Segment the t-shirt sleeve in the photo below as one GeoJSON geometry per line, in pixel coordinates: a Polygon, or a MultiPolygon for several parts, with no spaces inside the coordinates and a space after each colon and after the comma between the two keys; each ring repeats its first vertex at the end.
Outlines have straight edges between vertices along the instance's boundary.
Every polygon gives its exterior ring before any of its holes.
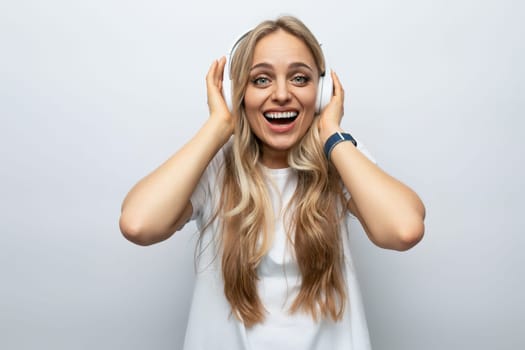
{"type": "Polygon", "coordinates": [[[203,204],[205,203],[208,193],[207,189],[208,187],[207,182],[208,184],[208,173],[209,172],[205,171],[202,176],[197,186],[191,196],[190,200],[192,207],[192,215],[191,220],[196,220],[202,213],[203,204]]]}
{"type": "Polygon", "coordinates": [[[214,192],[216,189],[217,177],[219,173],[219,170],[224,161],[224,150],[221,148],[207,166],[199,181],[190,198],[190,200],[192,207],[192,215],[191,220],[195,220],[205,214],[205,208],[210,207],[214,201],[213,200],[213,196],[217,194],[214,192]]]}

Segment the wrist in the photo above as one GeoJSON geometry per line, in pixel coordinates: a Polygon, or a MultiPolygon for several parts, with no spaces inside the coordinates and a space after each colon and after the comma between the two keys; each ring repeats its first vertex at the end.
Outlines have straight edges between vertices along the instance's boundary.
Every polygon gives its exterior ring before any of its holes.
{"type": "Polygon", "coordinates": [[[324,119],[320,118],[318,126],[319,130],[319,136],[321,137],[321,141],[324,145],[330,136],[337,132],[344,132],[338,122],[331,120],[324,119]]]}
{"type": "Polygon", "coordinates": [[[226,143],[233,133],[233,123],[226,118],[214,115],[210,115],[210,117],[206,123],[206,127],[210,130],[214,138],[217,138],[217,141],[221,143],[226,143]]]}
{"type": "Polygon", "coordinates": [[[355,146],[357,146],[357,143],[353,136],[348,133],[337,131],[327,138],[327,140],[325,141],[323,149],[326,157],[329,161],[332,152],[335,147],[339,144],[343,142],[349,142],[353,144],[355,146]]]}
{"type": "Polygon", "coordinates": [[[320,138],[323,145],[326,143],[329,138],[330,137],[335,133],[339,132],[343,133],[344,131],[339,125],[333,124],[335,125],[325,126],[321,126],[319,132],[320,138]]]}

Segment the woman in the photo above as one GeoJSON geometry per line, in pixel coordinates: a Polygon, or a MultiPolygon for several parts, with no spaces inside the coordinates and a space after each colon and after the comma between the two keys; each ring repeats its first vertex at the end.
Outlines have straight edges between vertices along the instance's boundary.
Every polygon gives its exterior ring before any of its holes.
{"type": "Polygon", "coordinates": [[[295,17],[282,17],[274,21],[264,21],[241,39],[231,59],[232,111],[227,107],[222,92],[223,73],[226,61],[224,57],[211,65],[206,80],[210,116],[196,135],[167,161],[133,187],[123,203],[120,226],[125,237],[138,244],[147,245],[165,240],[192,218],[196,219],[200,232],[196,282],[184,349],[369,349],[370,345],[360,296],[348,245],[348,222],[351,217],[358,218],[372,242],[383,248],[405,250],[417,243],[423,236],[424,205],[413,191],[381,170],[366,156],[361,144],[341,129],[344,93],[337,75],[331,71],[333,94],[327,106],[318,115],[316,103],[319,81],[326,70],[321,48],[312,33],[295,17]]]}

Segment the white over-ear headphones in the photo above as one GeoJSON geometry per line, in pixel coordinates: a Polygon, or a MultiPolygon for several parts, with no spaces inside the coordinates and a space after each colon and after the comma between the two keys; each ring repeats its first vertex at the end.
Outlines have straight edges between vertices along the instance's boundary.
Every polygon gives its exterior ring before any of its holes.
{"type": "MultiPolygon", "coordinates": [[[[319,79],[316,101],[316,115],[320,114],[322,110],[330,101],[333,94],[333,83],[330,70],[325,62],[325,70],[319,79]]],[[[241,41],[251,32],[248,32],[239,38],[235,43],[226,59],[226,63],[224,69],[222,89],[224,98],[230,111],[232,111],[232,98],[231,67],[231,59],[240,41],[241,41]]]]}

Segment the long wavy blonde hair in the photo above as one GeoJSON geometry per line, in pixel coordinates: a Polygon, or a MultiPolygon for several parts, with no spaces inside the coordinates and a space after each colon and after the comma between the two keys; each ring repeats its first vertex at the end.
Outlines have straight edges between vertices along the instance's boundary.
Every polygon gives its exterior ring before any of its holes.
{"type": "MultiPolygon", "coordinates": [[[[255,46],[261,38],[278,30],[283,30],[301,39],[311,51],[319,71],[324,73],[325,63],[320,45],[308,28],[298,18],[286,16],[273,21],[264,21],[240,40],[231,59],[232,96],[235,125],[233,143],[226,150],[220,207],[216,215],[221,219],[222,269],[225,295],[231,306],[233,314],[248,327],[264,321],[265,310],[257,291],[257,267],[271,246],[275,219],[265,177],[259,164],[262,150],[259,141],[250,129],[243,106],[244,93],[249,81],[249,72],[255,46]]],[[[313,123],[303,138],[289,151],[288,164],[297,173],[298,181],[297,187],[287,208],[291,224],[288,234],[302,278],[300,290],[290,306],[290,313],[303,312],[311,315],[312,319],[329,318],[335,321],[341,318],[345,307],[346,291],[343,274],[343,254],[340,230],[341,214],[344,203],[341,181],[337,173],[324,156],[317,126],[318,118],[314,118],[313,123]]]]}

